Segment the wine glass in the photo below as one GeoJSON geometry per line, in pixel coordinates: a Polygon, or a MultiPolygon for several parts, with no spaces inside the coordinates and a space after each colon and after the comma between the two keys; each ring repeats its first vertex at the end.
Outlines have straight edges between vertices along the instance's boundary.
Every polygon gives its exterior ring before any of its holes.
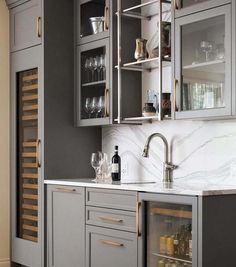
{"type": "Polygon", "coordinates": [[[100,96],[98,100],[98,108],[97,113],[99,114],[100,112],[100,116],[103,117],[105,106],[105,97],[104,96],[100,96]]]}
{"type": "Polygon", "coordinates": [[[86,58],[84,66],[85,67],[85,71],[87,75],[85,76],[87,76],[87,80],[85,81],[89,82],[89,60],[90,59],[86,58]]]}
{"type": "Polygon", "coordinates": [[[91,103],[91,113],[94,114],[94,118],[98,117],[97,116],[98,108],[98,97],[93,97],[91,103]]]}
{"type": "Polygon", "coordinates": [[[94,59],[95,58],[91,57],[89,59],[89,67],[88,65],[90,72],[91,70],[92,75],[91,80],[92,83],[94,80],[94,59]]]}
{"type": "Polygon", "coordinates": [[[103,80],[107,79],[106,78],[106,61],[105,63],[106,59],[105,61],[105,55],[101,55],[100,59],[101,61],[100,60],[101,64],[101,67],[103,80]]]}
{"type": "Polygon", "coordinates": [[[94,64],[94,71],[96,75],[97,73],[97,77],[95,79],[97,82],[99,80],[98,73],[98,63],[99,65],[98,60],[99,60],[97,56],[95,57],[94,58],[93,63],[94,61],[93,66],[94,64]]]}
{"type": "Polygon", "coordinates": [[[201,50],[205,53],[206,61],[207,62],[211,60],[211,54],[213,50],[213,42],[206,41],[202,41],[200,44],[200,46],[201,50]]]}
{"type": "Polygon", "coordinates": [[[84,107],[85,111],[88,115],[88,119],[89,118],[91,117],[92,103],[91,98],[87,98],[85,99],[85,103],[84,107]]]}
{"type": "Polygon", "coordinates": [[[98,153],[92,153],[91,158],[91,166],[94,168],[95,172],[95,181],[98,182],[101,176],[101,172],[100,174],[101,167],[103,163],[103,154],[100,152],[96,152],[98,153]]]}
{"type": "Polygon", "coordinates": [[[101,81],[102,80],[101,73],[102,67],[101,60],[101,56],[96,56],[97,66],[98,81],[101,81]]]}

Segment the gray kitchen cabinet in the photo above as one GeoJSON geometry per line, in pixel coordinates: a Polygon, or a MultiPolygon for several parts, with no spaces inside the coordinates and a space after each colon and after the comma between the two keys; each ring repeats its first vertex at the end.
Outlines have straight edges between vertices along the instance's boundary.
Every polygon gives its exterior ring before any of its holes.
{"type": "Polygon", "coordinates": [[[173,0],[175,18],[176,17],[179,17],[188,15],[194,13],[209,9],[220,6],[226,4],[233,2],[230,0],[197,0],[199,1],[191,0],[175,0],[174,2],[173,0]]]}
{"type": "Polygon", "coordinates": [[[35,46],[41,44],[42,40],[42,13],[41,0],[31,0],[19,5],[18,5],[10,9],[10,48],[12,52],[24,49],[35,46]]]}
{"type": "Polygon", "coordinates": [[[232,52],[235,48],[235,44],[233,41],[234,34],[232,28],[235,13],[232,9],[232,4],[221,5],[221,6],[174,19],[174,55],[173,69],[174,83],[173,102],[175,119],[184,119],[205,118],[224,117],[233,115],[235,106],[232,100],[234,96],[234,84],[232,64],[234,60],[234,53],[232,52]]]}
{"type": "Polygon", "coordinates": [[[133,233],[125,232],[103,228],[91,226],[86,226],[86,267],[122,267],[124,266],[137,267],[137,236],[133,233]]]}
{"type": "MultiPolygon", "coordinates": [[[[43,43],[29,47],[18,46],[17,51],[11,51],[11,173],[11,213],[12,223],[11,227],[12,239],[11,253],[13,262],[21,265],[30,267],[45,266],[44,243],[44,192],[41,187],[45,179],[61,179],[67,177],[90,177],[94,174],[88,164],[92,152],[101,150],[101,130],[97,128],[81,129],[74,127],[74,27],[74,8],[73,1],[61,0],[44,1],[44,16],[42,20],[44,30],[43,43]]],[[[27,15],[24,11],[25,5],[36,3],[36,1],[30,1],[21,5],[16,4],[9,12],[13,13],[23,7],[23,18],[27,20],[27,15]]],[[[21,35],[21,28],[15,28],[16,33],[21,35]]]]}
{"type": "Polygon", "coordinates": [[[92,188],[86,188],[86,267],[108,267],[112,266],[115,267],[130,266],[137,267],[137,234],[136,223],[137,219],[136,215],[137,201],[137,192],[126,191],[122,190],[115,190],[92,188]]]}
{"type": "MultiPolygon", "coordinates": [[[[76,104],[76,124],[78,127],[83,126],[98,126],[115,124],[118,116],[118,108],[120,108],[124,117],[133,117],[141,114],[141,73],[137,72],[125,72],[121,81],[123,89],[122,96],[119,100],[120,106],[118,104],[118,73],[116,67],[118,63],[117,54],[117,20],[116,16],[117,6],[117,1],[105,0],[95,0],[91,1],[83,0],[77,0],[76,3],[77,8],[75,21],[76,27],[75,33],[77,36],[76,75],[77,73],[76,104]],[[96,34],[92,32],[90,17],[99,16],[104,16],[106,13],[104,31],[96,34]]],[[[125,38],[122,39],[122,44],[126,48],[122,50],[122,58],[131,62],[134,56],[135,42],[137,36],[140,36],[140,27],[136,26],[141,24],[135,20],[131,19],[121,23],[125,38]],[[134,43],[134,46],[127,44],[134,43]]],[[[124,4],[124,8],[137,2],[137,0],[133,0],[124,4]]]]}
{"type": "Polygon", "coordinates": [[[236,232],[233,230],[236,223],[236,214],[233,212],[236,199],[236,195],[206,196],[178,196],[159,194],[140,193],[139,196],[139,221],[138,262],[138,267],[148,266],[152,267],[175,263],[181,266],[202,267],[217,267],[224,266],[231,267],[235,266],[236,257],[234,241],[236,237],[236,232]],[[182,239],[183,233],[187,242],[183,243],[182,239]],[[173,241],[176,246],[172,247],[173,241]],[[167,247],[162,245],[167,243],[167,247]]]}
{"type": "Polygon", "coordinates": [[[54,267],[81,267],[85,266],[85,189],[80,187],[58,186],[47,186],[47,220],[48,228],[47,226],[48,246],[48,267],[54,267]]]}
{"type": "Polygon", "coordinates": [[[77,47],[77,57],[78,66],[82,66],[77,70],[77,93],[78,91],[77,100],[77,115],[77,125],[80,126],[107,125],[110,124],[110,112],[112,112],[110,109],[111,105],[110,72],[109,74],[110,67],[109,54],[110,56],[109,43],[109,38],[104,39],[93,42],[83,45],[77,47]],[[91,68],[96,63],[96,71],[91,72],[91,68]],[[94,62],[90,61],[95,58],[94,62]],[[93,103],[94,100],[98,102],[93,103]],[[88,100],[90,101],[88,104],[88,100]]]}
{"type": "Polygon", "coordinates": [[[75,0],[76,4],[77,18],[76,22],[77,26],[77,33],[76,31],[77,39],[77,44],[83,44],[102,39],[109,37],[110,33],[110,26],[111,24],[110,19],[112,16],[112,11],[110,6],[111,0],[75,0]],[[100,23],[102,27],[98,27],[99,30],[94,34],[90,18],[97,18],[99,17],[104,17],[103,22],[100,23]]]}

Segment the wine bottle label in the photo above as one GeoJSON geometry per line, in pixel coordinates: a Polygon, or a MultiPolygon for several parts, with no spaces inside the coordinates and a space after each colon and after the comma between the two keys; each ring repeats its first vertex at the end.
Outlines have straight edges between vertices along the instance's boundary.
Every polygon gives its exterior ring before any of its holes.
{"type": "Polygon", "coordinates": [[[113,163],[112,166],[112,173],[119,173],[119,164],[117,164],[113,163]]]}

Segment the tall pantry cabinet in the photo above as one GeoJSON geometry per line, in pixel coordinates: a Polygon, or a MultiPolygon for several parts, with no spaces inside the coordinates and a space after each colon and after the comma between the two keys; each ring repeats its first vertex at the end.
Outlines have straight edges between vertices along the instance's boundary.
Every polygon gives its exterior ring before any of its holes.
{"type": "Polygon", "coordinates": [[[89,166],[89,159],[92,152],[100,149],[101,134],[100,129],[94,128],[87,129],[75,128],[73,119],[74,111],[74,1],[62,0],[52,0],[48,1],[34,0],[7,0],[10,12],[11,76],[11,206],[12,262],[26,266],[44,266],[44,253],[46,249],[44,245],[44,192],[43,187],[44,179],[77,178],[91,177],[93,173],[89,166]]]}

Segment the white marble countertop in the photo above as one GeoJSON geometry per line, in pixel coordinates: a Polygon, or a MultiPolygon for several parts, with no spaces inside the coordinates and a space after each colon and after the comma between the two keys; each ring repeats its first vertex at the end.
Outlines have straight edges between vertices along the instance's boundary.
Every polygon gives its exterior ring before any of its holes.
{"type": "Polygon", "coordinates": [[[125,190],[154,193],[167,194],[181,195],[200,196],[225,195],[236,194],[236,185],[213,184],[209,183],[194,182],[180,181],[176,180],[172,185],[166,185],[160,182],[156,182],[133,183],[135,182],[129,183],[130,182],[125,183],[117,182],[97,183],[90,179],[64,179],[62,180],[45,180],[45,184],[57,185],[68,186],[73,186],[99,188],[110,189],[125,190]]]}

